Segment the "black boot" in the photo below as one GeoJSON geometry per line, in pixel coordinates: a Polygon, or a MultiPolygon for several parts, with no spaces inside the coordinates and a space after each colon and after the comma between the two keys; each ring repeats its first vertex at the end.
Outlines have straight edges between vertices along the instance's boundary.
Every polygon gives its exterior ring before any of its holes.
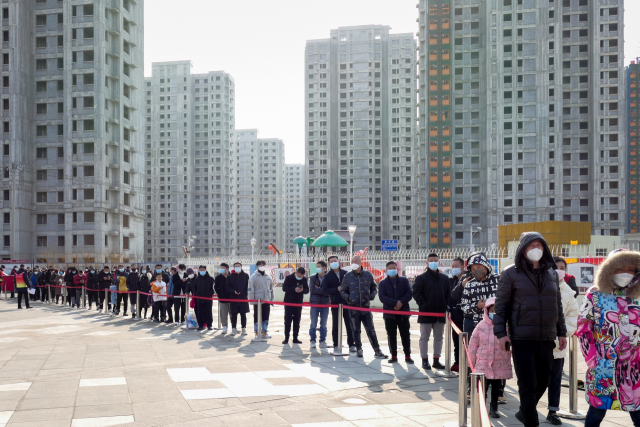
{"type": "Polygon", "coordinates": [[[500,416],[497,411],[497,402],[493,402],[490,404],[489,415],[492,418],[500,418],[500,416]]]}
{"type": "Polygon", "coordinates": [[[429,363],[428,358],[423,358],[422,361],[422,368],[426,370],[431,370],[431,365],[429,363]]]}

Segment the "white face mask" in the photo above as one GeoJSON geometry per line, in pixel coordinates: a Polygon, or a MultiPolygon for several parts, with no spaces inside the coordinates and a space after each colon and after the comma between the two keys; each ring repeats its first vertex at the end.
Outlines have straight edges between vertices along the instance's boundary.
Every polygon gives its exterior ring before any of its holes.
{"type": "Polygon", "coordinates": [[[530,250],[525,254],[530,261],[535,262],[539,261],[542,257],[543,256],[543,252],[540,248],[535,248],[530,250]]]}
{"type": "Polygon", "coordinates": [[[614,274],[612,278],[612,280],[617,286],[622,287],[627,287],[631,281],[633,279],[634,275],[629,273],[620,273],[618,274],[614,274]]]}
{"type": "Polygon", "coordinates": [[[354,263],[354,264],[351,265],[352,271],[355,271],[360,268],[360,265],[354,263]]]}
{"type": "Polygon", "coordinates": [[[189,280],[190,279],[193,279],[194,278],[194,274],[192,274],[188,275],[189,280]]]}
{"type": "Polygon", "coordinates": [[[557,269],[556,271],[558,275],[560,281],[564,280],[564,279],[566,272],[563,270],[561,270],[557,269]]]}
{"type": "Polygon", "coordinates": [[[258,270],[261,272],[263,272],[267,269],[263,266],[259,266],[261,267],[258,267],[258,270]]]}

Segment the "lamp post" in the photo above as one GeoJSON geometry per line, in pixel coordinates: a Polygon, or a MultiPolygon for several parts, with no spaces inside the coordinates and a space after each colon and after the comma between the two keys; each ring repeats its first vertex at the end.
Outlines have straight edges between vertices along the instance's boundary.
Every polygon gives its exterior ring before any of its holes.
{"type": "Polygon", "coordinates": [[[482,229],[482,227],[477,227],[477,230],[475,231],[473,230],[473,226],[471,226],[470,229],[471,233],[470,234],[470,242],[469,247],[471,252],[474,252],[475,248],[473,242],[473,235],[479,233],[482,229]]]}
{"type": "Polygon", "coordinates": [[[254,262],[254,251],[257,241],[255,238],[252,238],[250,242],[251,242],[252,252],[252,265],[254,262]]]}
{"type": "Polygon", "coordinates": [[[349,225],[348,227],[348,231],[350,235],[351,238],[350,243],[350,258],[354,257],[353,256],[353,240],[357,227],[356,225],[349,225]]]}

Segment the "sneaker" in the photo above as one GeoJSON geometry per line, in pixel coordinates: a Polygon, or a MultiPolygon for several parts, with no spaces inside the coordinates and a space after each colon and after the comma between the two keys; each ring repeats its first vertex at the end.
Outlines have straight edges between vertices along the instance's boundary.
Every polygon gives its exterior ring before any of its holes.
{"type": "Polygon", "coordinates": [[[414,364],[414,363],[413,359],[409,356],[405,356],[405,362],[408,364],[414,364]]]}
{"type": "Polygon", "coordinates": [[[333,347],[333,353],[339,353],[340,351],[339,347],[333,347]]]}
{"type": "Polygon", "coordinates": [[[231,334],[234,335],[232,334],[237,334],[238,332],[237,328],[232,328],[232,330],[231,334]]]}
{"type": "Polygon", "coordinates": [[[555,411],[549,411],[549,412],[546,418],[549,423],[553,425],[562,425],[562,422],[558,416],[555,411]]]}
{"type": "Polygon", "coordinates": [[[207,327],[207,330],[210,331],[212,330],[212,327],[207,327]]]}
{"type": "Polygon", "coordinates": [[[241,335],[247,335],[246,328],[242,328],[242,332],[241,335]]]}
{"type": "Polygon", "coordinates": [[[392,356],[387,360],[389,364],[390,363],[397,363],[398,361],[398,360],[397,356],[392,356]]]}
{"type": "Polygon", "coordinates": [[[310,344],[310,348],[315,349],[316,347],[316,343],[315,341],[311,341],[310,344]]]}
{"type": "Polygon", "coordinates": [[[268,339],[272,338],[267,332],[263,332],[262,335],[262,339],[268,339]]]}
{"type": "Polygon", "coordinates": [[[298,338],[294,338],[292,341],[293,344],[302,344],[302,341],[298,340],[298,338]]]}
{"type": "Polygon", "coordinates": [[[325,341],[321,341],[319,344],[319,347],[322,348],[327,348],[327,345],[325,341]]]}
{"type": "Polygon", "coordinates": [[[176,326],[179,326],[180,324],[180,322],[174,322],[175,327],[176,326]]]}
{"type": "Polygon", "coordinates": [[[457,364],[455,364],[451,366],[451,371],[454,372],[459,372],[459,365],[457,364]]]}
{"type": "Polygon", "coordinates": [[[434,358],[433,361],[432,367],[436,369],[443,369],[446,367],[440,363],[439,358],[434,358]]]}
{"type": "Polygon", "coordinates": [[[426,370],[431,370],[431,366],[427,358],[423,358],[422,361],[422,368],[426,370]]]}
{"type": "Polygon", "coordinates": [[[382,359],[386,359],[388,357],[378,349],[378,350],[375,351],[374,356],[376,358],[382,359]]]}
{"type": "Polygon", "coordinates": [[[525,421],[523,415],[522,415],[520,410],[518,410],[515,414],[515,418],[523,424],[525,424],[525,421]]]}
{"type": "Polygon", "coordinates": [[[363,351],[360,347],[358,350],[357,348],[357,357],[363,357],[363,351]]]}
{"type": "Polygon", "coordinates": [[[354,346],[350,346],[350,348],[349,348],[351,353],[355,353],[357,350],[358,349],[354,346]]]}
{"type": "Polygon", "coordinates": [[[123,317],[127,317],[128,315],[129,314],[125,313],[124,312],[123,317]]]}
{"type": "Polygon", "coordinates": [[[227,334],[227,327],[223,327],[221,334],[223,334],[221,335],[227,334]]]}
{"type": "Polygon", "coordinates": [[[507,404],[507,400],[504,396],[500,396],[499,398],[498,396],[498,404],[507,404]]]}
{"type": "Polygon", "coordinates": [[[98,312],[100,314],[102,314],[102,309],[99,309],[98,312]]]}
{"type": "Polygon", "coordinates": [[[197,331],[201,331],[204,330],[204,327],[201,327],[201,326],[197,328],[197,331]]]}

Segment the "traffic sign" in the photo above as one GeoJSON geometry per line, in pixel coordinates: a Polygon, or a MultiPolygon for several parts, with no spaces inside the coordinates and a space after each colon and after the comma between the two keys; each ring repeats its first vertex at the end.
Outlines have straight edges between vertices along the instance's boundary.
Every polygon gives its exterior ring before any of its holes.
{"type": "Polygon", "coordinates": [[[381,249],[383,251],[398,251],[398,240],[382,240],[381,249]]]}

